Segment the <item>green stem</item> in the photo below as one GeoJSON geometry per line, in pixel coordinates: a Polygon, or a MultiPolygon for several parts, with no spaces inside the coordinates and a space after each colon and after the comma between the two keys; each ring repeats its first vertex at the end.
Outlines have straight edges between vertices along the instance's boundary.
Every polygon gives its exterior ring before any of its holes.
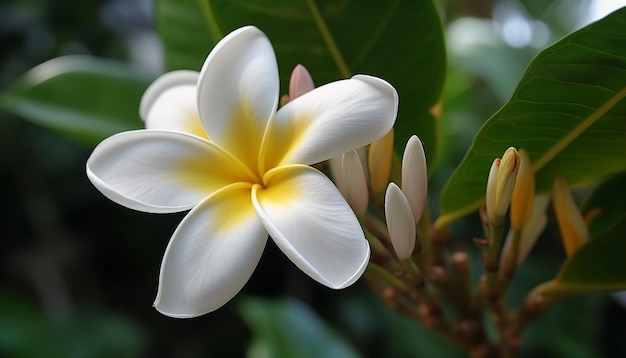
{"type": "Polygon", "coordinates": [[[366,270],[366,274],[371,278],[380,280],[386,283],[393,288],[402,292],[409,292],[413,289],[405,282],[391,273],[383,267],[374,263],[370,262],[366,270]]]}
{"type": "Polygon", "coordinates": [[[506,288],[513,278],[515,274],[518,264],[519,250],[521,235],[522,230],[514,230],[511,243],[504,255],[502,263],[501,278],[502,283],[505,290],[506,288]]]}
{"type": "Polygon", "coordinates": [[[504,230],[503,219],[496,223],[489,223],[489,230],[488,245],[483,251],[483,264],[485,269],[486,279],[486,292],[488,300],[496,300],[500,294],[499,290],[498,273],[500,269],[499,265],[500,257],[500,249],[504,230]]]}

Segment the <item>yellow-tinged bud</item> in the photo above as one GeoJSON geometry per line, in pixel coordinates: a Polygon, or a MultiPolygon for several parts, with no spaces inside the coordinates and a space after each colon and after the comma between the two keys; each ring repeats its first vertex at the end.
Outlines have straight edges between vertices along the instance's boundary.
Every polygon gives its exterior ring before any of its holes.
{"type": "Polygon", "coordinates": [[[289,87],[289,99],[292,100],[314,89],[314,84],[311,76],[307,69],[302,65],[298,64],[293,70],[290,78],[289,87]]]}
{"type": "Polygon", "coordinates": [[[408,200],[400,188],[393,182],[388,185],[385,195],[385,215],[390,239],[395,252],[400,260],[408,259],[412,254],[415,247],[416,234],[415,223],[410,205],[408,200]]]}
{"type": "MultiPolygon", "coordinates": [[[[530,216],[523,228],[519,242],[518,254],[517,259],[517,265],[521,264],[534,246],[537,240],[547,225],[547,207],[550,200],[550,194],[546,193],[534,197],[530,216]]],[[[511,227],[506,239],[503,251],[508,252],[511,248],[514,229],[511,227]]],[[[503,259],[508,255],[502,255],[503,259]]]]}
{"type": "Polygon", "coordinates": [[[487,184],[486,189],[486,204],[487,220],[491,222],[491,213],[495,212],[496,188],[497,176],[501,160],[500,158],[496,158],[492,163],[488,176],[487,184]]]}
{"type": "Polygon", "coordinates": [[[493,163],[489,173],[487,184],[486,199],[486,204],[487,214],[491,223],[499,226],[502,222],[510,203],[519,165],[519,159],[517,151],[514,147],[509,147],[505,152],[502,159],[497,158],[493,163]]]}
{"type": "Polygon", "coordinates": [[[521,230],[522,228],[529,219],[533,208],[533,201],[535,188],[534,173],[530,159],[526,151],[523,149],[518,152],[519,160],[519,168],[511,199],[510,210],[510,219],[511,225],[514,230],[521,230]]]}
{"type": "Polygon", "coordinates": [[[504,215],[510,203],[514,186],[515,186],[516,179],[519,166],[519,156],[517,150],[513,147],[509,147],[505,152],[501,160],[498,172],[496,190],[496,210],[498,214],[504,215]]]}
{"type": "Polygon", "coordinates": [[[394,132],[393,127],[384,137],[370,144],[368,152],[368,164],[370,176],[370,185],[374,193],[382,193],[385,189],[388,183],[392,164],[393,148],[394,132]]]}
{"type": "Polygon", "coordinates": [[[341,164],[341,172],[343,188],[340,188],[346,200],[356,214],[361,215],[366,212],[369,200],[367,183],[363,167],[361,161],[357,152],[354,150],[343,154],[341,164]]]}
{"type": "Polygon", "coordinates": [[[427,200],[427,194],[428,186],[426,158],[422,144],[418,136],[414,135],[408,139],[402,159],[402,190],[409,202],[412,210],[415,222],[419,222],[423,213],[427,200]]]}
{"type": "Polygon", "coordinates": [[[562,237],[566,253],[569,257],[573,254],[589,240],[589,233],[583,217],[575,202],[563,177],[558,175],[555,179],[553,187],[553,204],[557,220],[562,237]]]}

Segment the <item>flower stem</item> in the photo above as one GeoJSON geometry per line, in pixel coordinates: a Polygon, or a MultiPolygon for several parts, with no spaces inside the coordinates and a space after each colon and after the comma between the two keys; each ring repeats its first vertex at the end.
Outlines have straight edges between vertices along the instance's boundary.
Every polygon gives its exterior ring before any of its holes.
{"type": "Polygon", "coordinates": [[[505,289],[514,277],[518,264],[519,250],[521,234],[522,230],[513,230],[513,234],[511,244],[506,251],[503,258],[502,263],[502,268],[500,277],[503,284],[503,289],[505,289]]]}

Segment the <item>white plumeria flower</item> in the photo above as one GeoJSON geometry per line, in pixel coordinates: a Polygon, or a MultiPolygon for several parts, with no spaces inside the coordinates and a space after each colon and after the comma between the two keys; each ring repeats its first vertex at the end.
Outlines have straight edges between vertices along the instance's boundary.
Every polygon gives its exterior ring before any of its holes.
{"type": "Polygon", "coordinates": [[[277,245],[300,269],[322,284],[337,289],[350,285],[360,277],[368,263],[370,250],[357,218],[332,182],[320,172],[309,166],[367,144],[388,132],[395,122],[398,100],[396,90],[382,79],[360,75],[325,85],[295,99],[277,111],[279,80],[275,55],[267,37],[255,27],[243,27],[227,35],[208,56],[194,86],[194,72],[176,72],[158,80],[145,94],[140,110],[148,129],[121,133],[108,138],[98,145],[87,162],[87,175],[94,185],[110,199],[129,208],[152,213],[178,212],[191,209],[173,234],[163,258],[155,307],[164,314],[175,317],[194,317],[217,309],[233,298],[249,278],[258,262],[269,234],[277,245]],[[198,117],[205,132],[199,134],[193,120],[198,117]],[[195,93],[196,109],[189,105],[190,94],[195,93]]]}

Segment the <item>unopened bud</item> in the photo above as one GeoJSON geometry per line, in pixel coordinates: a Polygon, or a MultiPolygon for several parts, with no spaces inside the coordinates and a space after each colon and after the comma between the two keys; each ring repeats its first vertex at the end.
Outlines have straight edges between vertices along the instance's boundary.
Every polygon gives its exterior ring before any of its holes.
{"type": "Polygon", "coordinates": [[[512,194],[516,179],[519,163],[517,150],[510,146],[505,152],[502,158],[494,160],[489,175],[487,183],[486,202],[487,213],[490,223],[497,225],[501,224],[510,204],[512,194]]]}
{"type": "Polygon", "coordinates": [[[533,208],[533,201],[535,188],[534,173],[530,159],[526,151],[523,149],[518,152],[519,160],[519,168],[511,199],[510,208],[510,217],[511,227],[515,230],[521,230],[522,228],[529,219],[533,208]]]}
{"type": "Polygon", "coordinates": [[[314,84],[311,76],[307,69],[302,65],[298,64],[293,70],[290,78],[289,87],[289,99],[292,100],[314,89],[314,84]]]}
{"type": "Polygon", "coordinates": [[[553,187],[553,204],[557,220],[562,237],[566,253],[569,257],[573,254],[589,240],[589,233],[583,217],[573,198],[565,181],[562,176],[556,176],[553,187]]]}
{"type": "MultiPolygon", "coordinates": [[[[550,200],[550,195],[546,193],[544,194],[538,195],[534,198],[530,216],[523,228],[519,242],[518,254],[516,261],[519,266],[525,259],[534,246],[537,240],[547,225],[547,207],[550,200]]],[[[514,229],[511,228],[507,236],[503,250],[505,252],[511,251],[512,240],[514,229]]],[[[507,256],[503,254],[503,258],[507,256]]]]}
{"type": "Polygon", "coordinates": [[[341,173],[343,185],[343,194],[346,200],[357,215],[361,215],[366,212],[369,200],[367,183],[363,167],[361,161],[357,152],[354,150],[343,154],[341,164],[341,173]]]}
{"type": "Polygon", "coordinates": [[[384,137],[370,144],[368,152],[368,164],[370,176],[370,185],[374,193],[382,193],[385,189],[388,183],[391,169],[393,152],[394,131],[393,127],[384,137]]]}
{"type": "Polygon", "coordinates": [[[412,254],[415,247],[416,234],[415,227],[415,223],[409,202],[403,192],[396,184],[392,182],[388,186],[385,195],[385,215],[390,239],[397,256],[401,260],[408,259],[412,254]]]}
{"type": "Polygon", "coordinates": [[[327,161],[331,176],[333,181],[342,194],[344,193],[344,188],[345,186],[343,182],[342,171],[342,164],[343,154],[335,157],[331,158],[327,161]]]}
{"type": "Polygon", "coordinates": [[[488,176],[486,190],[486,210],[487,222],[490,222],[492,213],[495,212],[496,189],[497,175],[499,168],[501,160],[500,158],[496,158],[492,163],[488,176]]]}
{"type": "Polygon", "coordinates": [[[402,190],[410,204],[415,222],[419,222],[422,216],[427,200],[428,183],[426,158],[422,144],[418,136],[414,135],[408,139],[402,159],[402,190]]]}

